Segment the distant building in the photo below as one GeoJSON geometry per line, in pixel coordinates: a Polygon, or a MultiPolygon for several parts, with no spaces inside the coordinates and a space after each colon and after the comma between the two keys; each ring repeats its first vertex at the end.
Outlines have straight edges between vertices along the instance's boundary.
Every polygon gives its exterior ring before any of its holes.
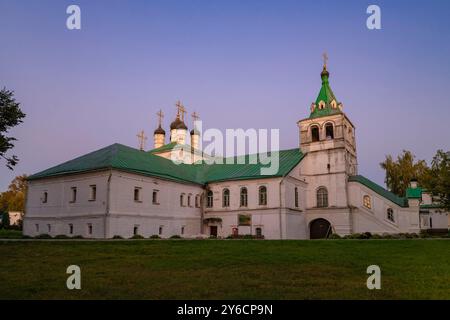
{"type": "Polygon", "coordinates": [[[9,214],[9,220],[10,226],[16,225],[15,226],[19,225],[20,222],[23,218],[23,212],[14,211],[10,211],[9,214]]]}
{"type": "Polygon", "coordinates": [[[24,234],[32,236],[43,233],[52,235],[63,234],[70,236],[80,235],[91,238],[111,238],[116,235],[128,237],[138,234],[147,237],[154,235],[165,237],[176,235],[187,237],[203,234],[222,237],[241,234],[250,234],[271,239],[299,239],[324,238],[333,233],[341,235],[364,232],[379,233],[415,233],[428,228],[448,228],[448,213],[431,206],[419,187],[413,182],[405,197],[399,197],[359,174],[356,148],[355,127],[343,110],[343,105],[336,99],[329,83],[329,73],[324,65],[321,75],[322,85],[317,100],[311,105],[309,117],[297,122],[300,140],[298,148],[279,151],[279,171],[271,175],[261,175],[261,164],[207,164],[202,161],[206,156],[197,149],[199,139],[197,130],[191,130],[191,147],[186,144],[188,129],[184,121],[184,107],[179,105],[177,117],[170,127],[170,143],[166,144],[166,133],[160,123],[154,134],[154,149],[147,152],[118,144],[111,145],[38,173],[30,177],[24,224],[24,234]],[[191,160],[178,165],[170,160],[173,150],[183,145],[191,160]]]}

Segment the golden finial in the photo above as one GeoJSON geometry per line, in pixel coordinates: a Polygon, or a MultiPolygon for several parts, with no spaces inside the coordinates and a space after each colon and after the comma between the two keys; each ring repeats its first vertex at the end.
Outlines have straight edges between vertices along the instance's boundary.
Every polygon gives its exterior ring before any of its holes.
{"type": "Polygon", "coordinates": [[[324,52],[322,56],[323,56],[323,69],[326,70],[327,68],[328,56],[326,52],[324,52]]]}
{"type": "Polygon", "coordinates": [[[147,139],[147,137],[145,135],[144,130],[140,130],[142,131],[138,134],[137,135],[139,143],[139,148],[142,152],[143,151],[145,146],[145,142],[147,139]]]}
{"type": "Polygon", "coordinates": [[[183,104],[178,100],[176,104],[177,110],[177,118],[182,119],[180,120],[184,121],[184,115],[186,112],[186,110],[183,104]]]}
{"type": "Polygon", "coordinates": [[[159,112],[156,113],[156,115],[157,115],[159,119],[158,122],[160,128],[162,125],[162,120],[164,116],[164,114],[160,108],[159,112]]]}

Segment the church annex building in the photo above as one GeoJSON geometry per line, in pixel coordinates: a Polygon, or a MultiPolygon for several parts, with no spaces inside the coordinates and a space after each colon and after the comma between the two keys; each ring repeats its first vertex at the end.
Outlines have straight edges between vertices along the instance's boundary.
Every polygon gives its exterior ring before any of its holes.
{"type": "Polygon", "coordinates": [[[197,129],[190,132],[189,156],[193,159],[177,165],[170,158],[175,146],[187,146],[188,129],[184,121],[184,109],[180,104],[177,117],[170,127],[170,142],[166,144],[166,134],[160,123],[154,134],[155,149],[145,151],[118,144],[114,144],[30,176],[23,230],[25,235],[34,236],[41,234],[77,236],[88,238],[110,238],[117,236],[128,238],[134,235],[169,237],[176,235],[187,238],[201,235],[223,237],[249,234],[268,239],[298,239],[325,238],[334,233],[341,235],[366,232],[377,233],[417,233],[423,229],[435,228],[448,229],[449,216],[432,203],[430,195],[423,193],[413,180],[405,197],[399,197],[373,182],[358,173],[354,125],[343,111],[343,106],[335,97],[329,84],[329,73],[325,65],[321,74],[322,84],[317,100],[312,104],[309,117],[297,122],[300,139],[299,147],[279,151],[279,171],[272,175],[261,175],[261,164],[207,164],[202,161],[207,156],[197,149],[200,137],[197,129]]]}

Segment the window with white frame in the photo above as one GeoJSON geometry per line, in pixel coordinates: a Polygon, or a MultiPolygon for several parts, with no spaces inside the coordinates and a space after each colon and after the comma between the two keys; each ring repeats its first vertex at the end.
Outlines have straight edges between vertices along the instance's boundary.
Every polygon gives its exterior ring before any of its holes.
{"type": "Polygon", "coordinates": [[[391,222],[395,222],[395,220],[394,213],[392,208],[388,208],[387,211],[387,219],[391,221],[391,222]]]}
{"type": "Polygon", "coordinates": [[[240,190],[240,206],[243,207],[247,207],[248,205],[248,191],[246,187],[242,187],[240,190]]]}
{"type": "Polygon", "coordinates": [[[229,207],[230,205],[230,192],[228,188],[226,188],[223,190],[222,197],[222,202],[223,200],[222,205],[224,207],[229,207]]]}
{"type": "Polygon", "coordinates": [[[134,201],[137,202],[141,202],[141,189],[143,188],[139,187],[134,187],[134,201]]]}
{"type": "Polygon", "coordinates": [[[317,190],[316,198],[317,202],[317,207],[328,207],[328,192],[326,187],[319,187],[317,190]]]}
{"type": "Polygon", "coordinates": [[[213,207],[213,193],[211,190],[207,192],[207,202],[206,207],[211,208],[213,207]]]}
{"type": "Polygon", "coordinates": [[[73,203],[75,203],[77,200],[77,187],[71,187],[71,198],[70,202],[73,203]]]}
{"type": "Polygon", "coordinates": [[[259,189],[259,205],[267,205],[267,187],[265,186],[260,186],[259,189]]]}
{"type": "Polygon", "coordinates": [[[152,204],[159,204],[158,197],[159,190],[155,190],[157,189],[153,190],[152,195],[152,204]]]}
{"type": "Polygon", "coordinates": [[[96,201],[97,190],[96,185],[90,185],[90,192],[89,201],[96,201]]]}
{"type": "Polygon", "coordinates": [[[47,203],[48,199],[48,192],[46,191],[44,191],[42,197],[42,203],[47,203]]]}
{"type": "Polygon", "coordinates": [[[369,209],[373,208],[372,207],[371,200],[370,196],[366,195],[364,195],[363,198],[363,203],[364,207],[368,208],[369,209]]]}

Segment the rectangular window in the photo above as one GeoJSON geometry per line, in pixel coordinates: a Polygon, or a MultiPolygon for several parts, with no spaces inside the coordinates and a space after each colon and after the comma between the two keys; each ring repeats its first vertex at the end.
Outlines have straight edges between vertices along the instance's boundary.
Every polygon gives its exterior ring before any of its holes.
{"type": "Polygon", "coordinates": [[[96,201],[96,185],[90,185],[90,194],[89,201],[96,201]]]}
{"type": "Polygon", "coordinates": [[[181,229],[181,235],[184,235],[185,227],[186,226],[182,226],[181,229]]]}
{"type": "Polygon", "coordinates": [[[135,225],[133,231],[133,235],[138,235],[139,233],[139,225],[135,225]]]}
{"type": "Polygon", "coordinates": [[[297,207],[298,209],[299,205],[298,189],[296,186],[295,189],[295,207],[297,207]]]}
{"type": "Polygon", "coordinates": [[[188,196],[188,206],[191,207],[192,205],[191,200],[192,196],[190,193],[188,196]]]}
{"type": "Polygon", "coordinates": [[[137,202],[141,202],[141,188],[139,187],[135,187],[134,190],[134,201],[137,202]]]}
{"type": "Polygon", "coordinates": [[[180,197],[180,206],[183,206],[181,207],[185,206],[184,202],[185,194],[181,194],[180,197]]]}
{"type": "Polygon", "coordinates": [[[51,226],[49,223],[47,226],[48,232],[49,235],[51,232],[51,226]]]}
{"type": "Polygon", "coordinates": [[[158,199],[158,190],[153,190],[152,197],[152,203],[155,204],[159,204],[158,199]]]}
{"type": "Polygon", "coordinates": [[[46,190],[43,194],[42,199],[42,203],[47,203],[48,199],[48,193],[46,190]]]}
{"type": "Polygon", "coordinates": [[[71,234],[72,236],[74,229],[73,228],[73,224],[69,224],[69,234],[71,234]]]}
{"type": "Polygon", "coordinates": [[[160,226],[159,229],[159,235],[162,235],[163,231],[163,226],[160,226]]]}
{"type": "Polygon", "coordinates": [[[87,225],[88,229],[88,234],[91,235],[92,235],[93,231],[93,227],[92,224],[89,224],[87,225]]]}
{"type": "Polygon", "coordinates": [[[199,201],[200,203],[199,199],[200,201],[199,197],[200,199],[199,195],[196,195],[195,198],[195,207],[198,208],[200,207],[199,201]]]}
{"type": "Polygon", "coordinates": [[[71,190],[71,201],[69,202],[74,203],[75,203],[77,199],[77,189],[76,187],[72,187],[71,190]]]}

